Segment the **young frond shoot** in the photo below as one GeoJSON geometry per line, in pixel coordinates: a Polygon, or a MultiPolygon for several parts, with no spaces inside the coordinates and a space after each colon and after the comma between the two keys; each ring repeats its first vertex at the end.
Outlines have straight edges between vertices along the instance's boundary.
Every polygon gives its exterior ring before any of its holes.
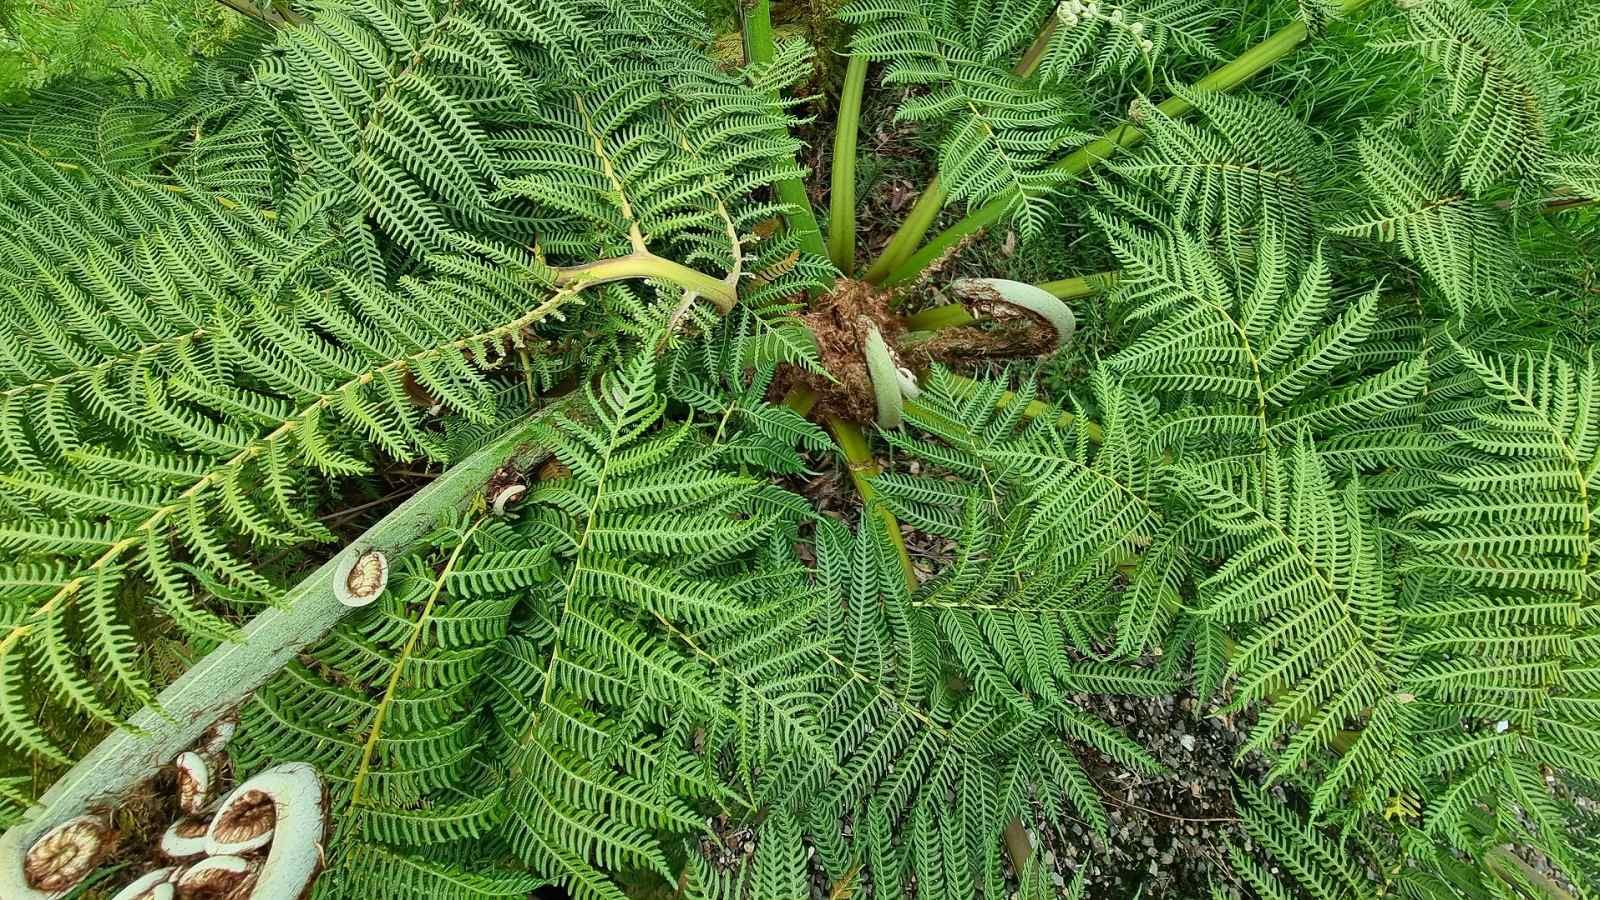
{"type": "Polygon", "coordinates": [[[192,896],[206,877],[242,896],[272,897],[273,823],[327,821],[295,838],[296,887],[326,900],[687,897],[720,900],[1061,897],[1587,899],[1600,883],[1600,314],[1600,17],[1584,0],[1357,0],[1213,4],[1181,0],[748,0],[227,0],[227,45],[156,73],[56,78],[0,112],[0,854],[3,899],[192,896]],[[1205,754],[1138,719],[1156,706],[1235,736],[1225,753],[1205,754]],[[1213,811],[1201,819],[1134,794],[1155,784],[1213,811]],[[1135,813],[1162,818],[1167,845],[1136,847],[1135,813]],[[215,839],[236,818],[251,820],[255,844],[215,839]],[[295,782],[295,815],[259,787],[295,782]],[[177,780],[181,804],[150,799],[177,780]]]}

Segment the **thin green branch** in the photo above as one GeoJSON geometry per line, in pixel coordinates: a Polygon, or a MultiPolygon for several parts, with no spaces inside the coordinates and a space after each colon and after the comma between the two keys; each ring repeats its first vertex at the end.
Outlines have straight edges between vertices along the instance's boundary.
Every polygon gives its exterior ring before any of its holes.
{"type": "Polygon", "coordinates": [[[909,334],[920,332],[934,332],[971,325],[978,321],[963,303],[950,303],[924,309],[905,318],[904,323],[909,334]]]}
{"type": "Polygon", "coordinates": [[[1038,287],[1063,300],[1080,299],[1105,292],[1115,287],[1120,280],[1120,273],[1114,270],[1085,276],[1079,276],[1039,283],[1038,287]]]}
{"type": "Polygon", "coordinates": [[[869,60],[863,54],[855,53],[850,56],[846,69],[837,120],[832,160],[828,246],[829,255],[835,266],[848,277],[853,273],[855,266],[856,222],[856,202],[855,187],[859,120],[869,60]]]}
{"type": "Polygon", "coordinates": [[[863,279],[871,283],[882,283],[891,276],[902,261],[910,256],[917,245],[930,229],[949,196],[939,177],[935,175],[878,258],[868,270],[863,279]]]}

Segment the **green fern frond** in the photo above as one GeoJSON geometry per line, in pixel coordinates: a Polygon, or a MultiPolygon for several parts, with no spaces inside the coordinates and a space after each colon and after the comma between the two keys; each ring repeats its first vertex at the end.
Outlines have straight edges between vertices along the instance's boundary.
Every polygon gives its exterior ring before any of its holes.
{"type": "MultiPolygon", "coordinates": [[[[370,443],[396,456],[438,455],[407,381],[463,417],[486,423],[495,416],[496,401],[483,376],[527,327],[558,311],[571,294],[514,295],[548,283],[548,271],[529,260],[516,275],[485,283],[461,266],[463,277],[386,289],[357,281],[338,269],[312,268],[306,277],[328,278],[334,289],[314,293],[301,286],[268,298],[230,286],[236,310],[221,306],[194,331],[183,317],[172,316],[164,343],[100,357],[74,353],[26,375],[0,398],[6,437],[4,491],[40,512],[7,540],[29,559],[58,561],[63,568],[54,588],[11,622],[5,653],[44,648],[54,653],[81,598],[108,630],[90,672],[53,664],[49,677],[87,712],[105,719],[110,708],[88,699],[128,691],[135,698],[148,697],[114,601],[123,586],[147,585],[151,599],[191,636],[207,640],[232,638],[233,627],[198,603],[188,563],[256,596],[273,597],[278,588],[232,545],[235,534],[263,546],[306,542],[328,534],[306,509],[300,479],[316,475],[336,477],[366,471],[368,462],[346,450],[370,443]],[[42,422],[17,418],[41,394],[65,393],[59,414],[42,422]],[[93,448],[81,438],[108,431],[126,444],[93,448]],[[136,471],[138,490],[121,487],[136,471]]],[[[206,245],[207,223],[218,223],[287,250],[298,265],[307,258],[268,223],[197,208],[183,237],[206,245]]],[[[245,259],[207,263],[244,286],[245,259]]],[[[4,337],[14,359],[29,356],[21,332],[4,337]]],[[[174,295],[205,304],[203,281],[174,295]]]]}
{"type": "Polygon", "coordinates": [[[1170,50],[1216,59],[1219,55],[1210,34],[1220,10],[1192,0],[1167,0],[1128,4],[1074,3],[1059,4],[1055,13],[1058,20],[1039,68],[1043,79],[1060,83],[1079,74],[1094,80],[1108,74],[1127,75],[1150,71],[1170,50]]]}
{"type": "Polygon", "coordinates": [[[1389,135],[1370,134],[1363,136],[1358,145],[1372,207],[1369,216],[1340,223],[1333,232],[1398,244],[1402,253],[1418,263],[1458,316],[1504,306],[1515,260],[1507,248],[1506,225],[1495,209],[1464,192],[1436,163],[1421,159],[1389,135]]]}
{"type": "Polygon", "coordinates": [[[1374,372],[1359,365],[1359,355],[1377,323],[1381,296],[1376,290],[1337,306],[1324,248],[1316,247],[1301,268],[1291,263],[1291,243],[1274,238],[1272,228],[1255,248],[1253,267],[1241,267],[1183,232],[1152,234],[1120,224],[1112,233],[1125,270],[1115,294],[1152,325],[1103,365],[1128,383],[1173,396],[1206,396],[1210,402],[1200,410],[1179,406],[1157,423],[1150,438],[1163,448],[1196,444],[1208,437],[1235,441],[1247,448],[1290,445],[1302,432],[1331,437],[1375,420],[1400,424],[1415,416],[1427,378],[1426,358],[1413,358],[1374,372]]]}
{"type": "Polygon", "coordinates": [[[1539,173],[1549,152],[1551,119],[1560,107],[1560,88],[1545,53],[1538,50],[1515,19],[1498,10],[1486,9],[1467,0],[1430,0],[1406,5],[1408,38],[1385,45],[1389,49],[1414,49],[1440,69],[1445,83],[1444,110],[1452,119],[1454,136],[1447,163],[1461,172],[1461,183],[1479,195],[1496,185],[1539,173]]]}
{"type": "Polygon", "coordinates": [[[1084,143],[1092,137],[1073,125],[1073,118],[1053,94],[1009,72],[998,59],[1011,44],[1028,39],[1023,24],[1038,15],[1028,10],[1010,10],[1005,18],[992,18],[982,4],[969,11],[947,6],[927,8],[908,0],[856,0],[838,11],[838,19],[854,26],[850,43],[854,52],[886,63],[885,84],[927,85],[929,92],[906,100],[896,113],[901,120],[933,124],[940,129],[939,173],[949,197],[978,206],[999,199],[1015,214],[1025,233],[1037,234],[1050,210],[1051,196],[1067,179],[1047,164],[1066,145],[1084,143]],[[994,41],[990,29],[1011,29],[1011,40],[994,41]]]}
{"type": "Polygon", "coordinates": [[[1172,118],[1151,105],[1141,116],[1141,125],[1147,136],[1147,146],[1130,160],[1109,163],[1110,170],[1143,183],[1171,209],[1170,222],[1203,235],[1218,234],[1235,254],[1250,235],[1273,235],[1295,247],[1308,245],[1318,228],[1320,216],[1317,207],[1331,168],[1325,149],[1317,145],[1307,127],[1283,110],[1262,100],[1181,89],[1174,93],[1204,116],[1204,125],[1172,118]]]}
{"type": "Polygon", "coordinates": [[[243,703],[223,771],[242,777],[288,760],[316,766],[329,791],[320,898],[700,897],[1029,898],[1092,892],[1090,865],[1059,887],[1026,832],[1077,819],[1107,842],[1124,838],[1104,775],[1169,773],[1083,696],[1188,697],[1243,725],[1240,767],[1265,776],[1236,790],[1211,897],[1583,897],[1600,869],[1592,810],[1600,769],[1600,605],[1595,604],[1600,375],[1593,364],[1600,19],[1579,0],[1297,3],[1270,34],[1195,0],[855,0],[803,10],[665,0],[309,0],[259,11],[264,26],[179,82],[66,81],[0,113],[0,747],[0,849],[26,848],[61,808],[125,791],[136,759],[167,758],[205,725],[190,713],[243,703]],[[941,294],[942,271],[1040,281],[1080,322],[1077,341],[973,381],[940,362],[1052,349],[1033,314],[978,299],[902,316],[941,294]],[[909,172],[938,172],[868,278],[906,285],[892,292],[844,279],[821,254],[805,176],[821,160],[835,169],[835,239],[899,207],[909,172]],[[852,343],[865,317],[895,353],[901,425],[866,435],[848,418],[862,386],[852,343]],[[387,553],[386,588],[365,608],[333,607],[328,574],[370,547],[387,553]],[[97,731],[127,725],[42,798],[47,815],[10,825],[97,731]],[[979,208],[918,251],[947,198],[979,208]],[[320,543],[358,532],[371,515],[382,523],[330,563],[320,543]],[[841,44],[851,47],[843,102],[832,104],[841,44]],[[1092,115],[1114,123],[1095,141],[1079,128],[1092,115]],[[219,667],[229,703],[204,702],[219,667]],[[863,505],[835,503],[847,475],[863,505]],[[1101,166],[1089,191],[1066,182],[1101,166]]]}

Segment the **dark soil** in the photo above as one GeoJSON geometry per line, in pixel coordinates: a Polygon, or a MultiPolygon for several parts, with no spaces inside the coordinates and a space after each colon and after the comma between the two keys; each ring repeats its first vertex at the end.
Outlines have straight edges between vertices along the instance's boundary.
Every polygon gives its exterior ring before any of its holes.
{"type": "Polygon", "coordinates": [[[1076,696],[1077,705],[1118,727],[1166,766],[1169,772],[1151,778],[1102,760],[1090,769],[1111,823],[1109,839],[1100,838],[1086,822],[1069,817],[1029,829],[1058,883],[1070,882],[1081,868],[1088,867],[1085,897],[1193,898],[1205,896],[1213,879],[1232,880],[1224,843],[1249,846],[1234,813],[1231,790],[1236,775],[1257,779],[1264,770],[1249,756],[1236,769],[1233,762],[1245,738],[1240,721],[1213,716],[1192,697],[1120,698],[1101,695],[1076,696]]]}

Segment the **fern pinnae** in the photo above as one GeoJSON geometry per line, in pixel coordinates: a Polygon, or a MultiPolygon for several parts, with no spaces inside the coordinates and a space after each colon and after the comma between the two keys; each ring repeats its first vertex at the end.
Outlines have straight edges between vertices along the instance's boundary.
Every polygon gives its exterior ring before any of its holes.
{"type": "Polygon", "coordinates": [[[1048,44],[1041,65],[1041,76],[1048,80],[1065,80],[1089,63],[1087,77],[1096,78],[1109,74],[1126,76],[1154,68],[1172,45],[1212,59],[1219,57],[1206,28],[1214,22],[1214,12],[1190,0],[1164,0],[1156,3],[1119,6],[1079,3],[1061,4],[1055,12],[1059,22],[1048,44]]]}
{"type": "Polygon", "coordinates": [[[1459,316],[1481,305],[1491,308],[1505,304],[1504,285],[1509,281],[1512,259],[1500,239],[1505,223],[1494,209],[1461,191],[1437,162],[1420,159],[1391,134],[1366,134],[1357,145],[1363,162],[1363,177],[1371,189],[1372,211],[1368,216],[1335,225],[1333,232],[1398,243],[1404,253],[1417,261],[1438,286],[1459,316]]]}
{"type": "Polygon", "coordinates": [[[419,638],[427,629],[433,609],[463,550],[469,543],[483,520],[479,519],[461,534],[459,541],[446,560],[419,613],[410,635],[400,649],[383,693],[377,702],[363,747],[360,760],[351,779],[350,802],[352,806],[360,804],[363,798],[362,791],[385,720],[408,661],[419,638]]]}
{"type": "MultiPolygon", "coordinates": [[[[1036,232],[1048,211],[1049,195],[1064,179],[1042,166],[1049,152],[1069,141],[1088,138],[1072,127],[1045,93],[985,58],[981,52],[946,37],[961,12],[939,8],[924,10],[897,0],[859,0],[840,11],[839,18],[855,26],[851,39],[854,52],[888,62],[888,82],[935,85],[933,93],[904,103],[897,115],[909,121],[949,122],[941,143],[939,196],[979,203],[998,202],[1017,212],[1025,230],[1036,232]]],[[[997,25],[979,13],[970,20],[974,28],[985,29],[997,25]]]]}
{"type": "MultiPolygon", "coordinates": [[[[198,625],[207,634],[227,633],[219,621],[189,611],[189,600],[179,600],[160,543],[169,534],[181,541],[205,563],[240,584],[269,595],[276,589],[233,558],[213,535],[209,512],[201,513],[201,501],[219,497],[233,525],[259,539],[286,541],[303,539],[298,529],[317,530],[295,513],[285,517],[295,527],[287,531],[274,522],[277,514],[292,507],[278,490],[272,508],[258,506],[241,493],[242,481],[263,468],[281,470],[282,446],[294,445],[293,455],[306,454],[312,464],[336,473],[365,467],[360,462],[339,458],[319,438],[334,410],[387,436],[367,401],[353,394],[375,384],[395,384],[391,376],[407,371],[420,372],[423,383],[444,391],[460,409],[473,410],[481,401],[458,390],[432,362],[497,343],[557,310],[571,293],[557,291],[542,305],[478,335],[443,342],[361,371],[353,357],[324,356],[323,372],[347,381],[331,390],[284,379],[311,401],[290,415],[271,405],[249,411],[271,427],[246,439],[246,432],[215,429],[204,422],[170,415],[141,423],[223,455],[205,468],[194,469],[175,483],[173,492],[149,503],[96,490],[83,509],[104,508],[108,500],[137,516],[105,547],[36,608],[30,621],[44,621],[60,614],[98,573],[121,571],[126,557],[142,554],[166,601],[174,602],[180,624],[198,625]]],[[[246,362],[271,377],[283,372],[257,351],[257,345],[230,328],[218,336],[242,351],[246,362]]],[[[147,403],[159,413],[172,403],[142,358],[136,361],[134,377],[144,381],[147,403]]],[[[25,482],[7,474],[20,489],[41,495],[73,491],[63,482],[25,482]]],[[[27,618],[13,625],[8,647],[21,646],[34,628],[27,618]]],[[[305,339],[267,317],[268,331],[294,343],[305,339]]],[[[114,362],[91,369],[91,374],[110,373],[122,368],[114,362]]],[[[207,391],[220,404],[233,402],[226,392],[207,391]]],[[[392,394],[389,401],[403,410],[411,401],[392,394]]],[[[391,449],[408,450],[405,438],[393,438],[391,449]]],[[[179,339],[185,346],[207,335],[184,335],[179,339]]],[[[110,401],[106,410],[123,410],[121,399],[110,401]]],[[[240,411],[250,410],[248,394],[235,394],[246,404],[240,411]]],[[[73,689],[83,691],[88,683],[80,681],[73,689]]]]}
{"type": "Polygon", "coordinates": [[[1203,234],[1217,233],[1235,254],[1249,235],[1260,233],[1303,247],[1318,230],[1318,207],[1330,167],[1327,152],[1316,145],[1307,127],[1274,106],[1244,97],[1179,88],[1173,94],[1204,117],[1204,123],[1191,124],[1152,107],[1141,124],[1148,137],[1145,145],[1132,159],[1107,163],[1110,170],[1159,192],[1172,210],[1172,220],[1203,234]]]}
{"type": "Polygon", "coordinates": [[[1559,87],[1551,71],[1513,17],[1454,0],[1414,4],[1405,10],[1410,32],[1407,40],[1387,44],[1388,49],[1413,49],[1443,70],[1449,89],[1443,93],[1449,113],[1458,116],[1449,162],[1462,170],[1462,182],[1479,194],[1498,182],[1535,173],[1542,167],[1549,145],[1547,110],[1559,107],[1559,87]]]}

